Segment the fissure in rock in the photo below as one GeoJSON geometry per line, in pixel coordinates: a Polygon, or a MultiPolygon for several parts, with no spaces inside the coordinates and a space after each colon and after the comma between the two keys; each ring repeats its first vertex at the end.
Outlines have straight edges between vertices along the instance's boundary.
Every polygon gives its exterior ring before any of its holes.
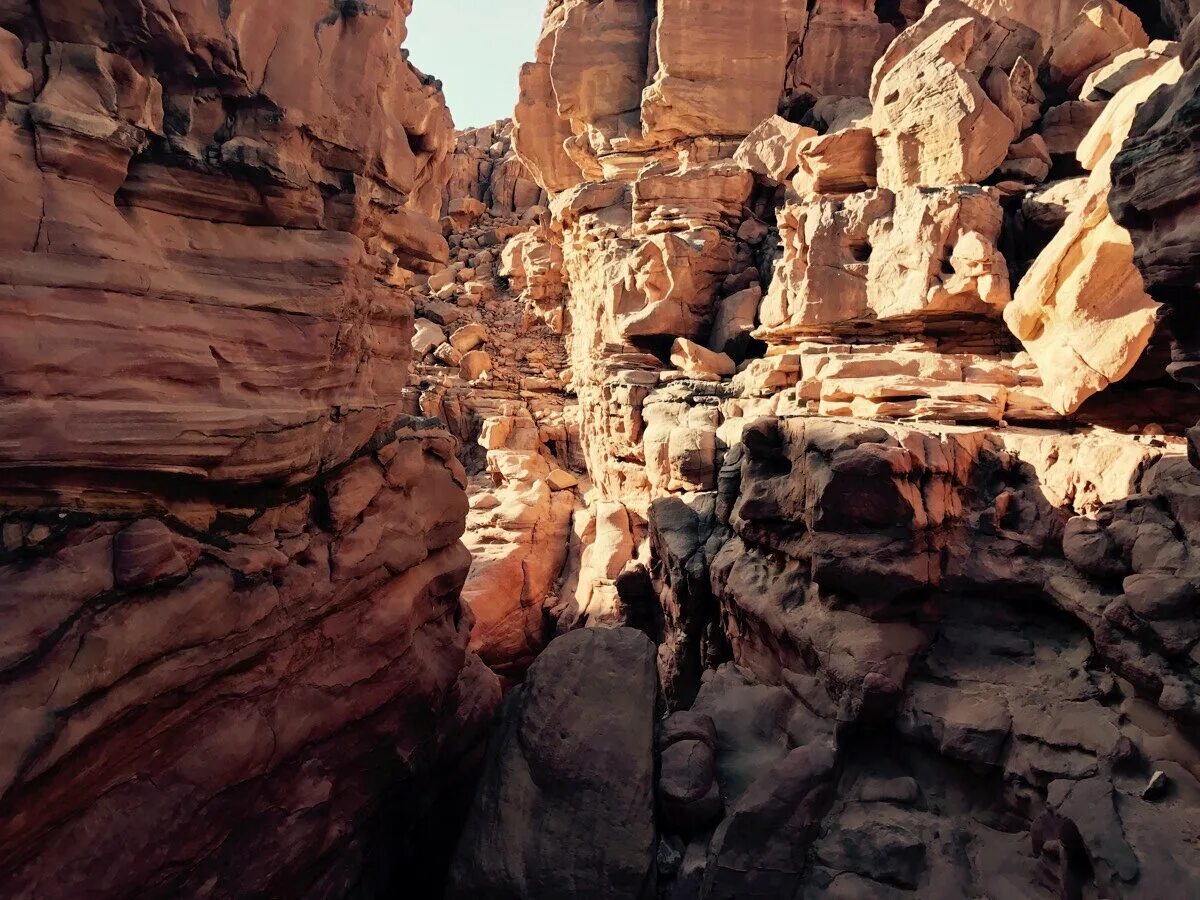
{"type": "Polygon", "coordinates": [[[439,83],[399,49],[409,2],[261,4],[39,1],[0,9],[0,476],[0,894],[24,898],[215,897],[770,898],[1189,897],[1200,883],[1200,527],[1194,298],[1200,254],[1193,154],[1199,28],[1186,1],[550,0],[512,119],[456,132],[439,83]]]}

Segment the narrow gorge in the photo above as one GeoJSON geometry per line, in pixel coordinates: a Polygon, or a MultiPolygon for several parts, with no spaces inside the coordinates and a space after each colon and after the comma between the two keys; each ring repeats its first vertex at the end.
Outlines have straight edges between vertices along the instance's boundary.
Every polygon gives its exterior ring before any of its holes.
{"type": "MultiPolygon", "coordinates": [[[[222,898],[584,900],[1184,900],[1200,895],[1200,24],[1198,0],[548,0],[510,120],[456,121],[436,72],[416,68],[408,0],[0,0],[0,735],[0,898],[222,898]]],[[[480,83],[498,77],[489,58],[468,61],[480,83]]]]}

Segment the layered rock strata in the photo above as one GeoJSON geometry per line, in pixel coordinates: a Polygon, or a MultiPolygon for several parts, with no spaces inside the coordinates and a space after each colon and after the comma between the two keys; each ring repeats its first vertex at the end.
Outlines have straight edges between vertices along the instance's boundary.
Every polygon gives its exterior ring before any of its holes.
{"type": "Polygon", "coordinates": [[[1180,64],[1184,73],[1172,86],[1164,86],[1151,95],[1133,120],[1128,138],[1113,161],[1110,204],[1115,219],[1131,233],[1135,262],[1145,281],[1147,292],[1164,305],[1163,318],[1172,343],[1171,373],[1191,385],[1200,382],[1196,369],[1200,356],[1200,329],[1194,309],[1200,242],[1197,232],[1196,192],[1198,159],[1195,145],[1197,64],[1200,59],[1200,26],[1194,22],[1185,36],[1180,64]]]}
{"type": "MultiPolygon", "coordinates": [[[[1167,376],[1183,372],[1179,323],[1163,322],[1158,303],[1183,305],[1190,269],[1152,266],[1190,228],[1186,192],[1155,201],[1153,171],[1185,137],[1191,49],[1161,39],[1171,12],[1101,0],[1037,3],[942,0],[920,3],[619,3],[551,2],[516,112],[515,150],[550,196],[544,259],[563,259],[562,322],[591,492],[582,501],[621,536],[587,561],[615,585],[586,624],[632,623],[654,637],[667,716],[658,735],[659,897],[1148,896],[1200,882],[1187,850],[1200,806],[1195,566],[1197,472],[1188,464],[1185,431],[1197,414],[1197,396],[1167,376]]],[[[476,805],[520,856],[537,846],[490,804],[496,785],[476,805]]],[[[582,800],[581,821],[603,822],[603,805],[582,800]]]]}
{"type": "Polygon", "coordinates": [[[0,13],[0,172],[7,202],[0,230],[0,434],[0,718],[0,893],[11,897],[343,896],[365,877],[386,880],[411,857],[410,882],[432,861],[416,851],[439,817],[438,792],[486,728],[499,696],[495,678],[468,649],[472,620],[459,595],[472,559],[462,543],[467,481],[450,434],[415,413],[408,387],[414,307],[403,282],[445,264],[448,248],[436,221],[455,137],[443,98],[400,54],[410,2],[258,4],[46,1],[5,3],[0,13]],[[371,847],[384,822],[400,842],[381,858],[371,847]]]}

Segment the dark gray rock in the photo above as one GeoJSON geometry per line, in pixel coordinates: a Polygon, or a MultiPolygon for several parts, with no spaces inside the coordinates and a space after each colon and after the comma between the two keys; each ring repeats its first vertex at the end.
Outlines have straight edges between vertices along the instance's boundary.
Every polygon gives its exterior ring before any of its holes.
{"type": "Polygon", "coordinates": [[[650,898],[654,893],[657,847],[654,822],[654,725],[657,695],[655,646],[638,630],[581,629],[554,640],[530,669],[526,683],[507,697],[475,801],[452,867],[447,897],[504,900],[650,898]]]}

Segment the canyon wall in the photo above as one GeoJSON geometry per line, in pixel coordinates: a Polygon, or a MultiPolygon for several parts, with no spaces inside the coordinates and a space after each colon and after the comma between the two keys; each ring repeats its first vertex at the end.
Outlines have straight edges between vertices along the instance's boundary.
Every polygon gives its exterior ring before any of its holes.
{"type": "Polygon", "coordinates": [[[411,1],[0,0],[0,171],[8,209],[0,236],[0,895],[18,897],[448,896],[546,898],[1124,898],[1190,895],[1200,883],[1200,508],[1195,125],[1200,32],[1194,0],[550,0],[513,120],[455,133],[437,82],[412,68],[402,48],[411,1]]]}
{"type": "Polygon", "coordinates": [[[220,0],[13,0],[0,4],[0,176],[6,200],[0,242],[0,708],[0,893],[7,897],[345,896],[354,885],[382,884],[436,828],[435,798],[486,729],[499,695],[497,680],[468,648],[473,617],[459,597],[471,562],[463,537],[467,481],[453,436],[420,414],[409,384],[414,313],[407,280],[445,265],[449,249],[437,222],[456,137],[439,89],[405,61],[407,1],[263,3],[220,0]]]}
{"type": "MultiPolygon", "coordinates": [[[[573,897],[1132,897],[1169,895],[1200,883],[1191,847],[1200,836],[1200,675],[1198,471],[1189,463],[1186,434],[1200,416],[1194,384],[1194,32],[1177,44],[1187,5],[1081,0],[817,1],[550,0],[533,61],[523,68],[512,143],[549,198],[550,218],[511,242],[510,260],[533,248],[546,265],[521,268],[524,311],[563,333],[569,367],[561,381],[585,470],[567,563],[544,617],[545,637],[580,626],[636,626],[657,643],[658,685],[572,696],[592,713],[561,715],[552,689],[557,653],[513,693],[453,869],[452,895],[556,897],[546,843],[521,823],[535,807],[560,835],[573,897]],[[591,720],[632,724],[655,697],[667,713],[656,735],[657,784],[643,784],[644,740],[590,748],[591,720]],[[614,802],[636,817],[653,805],[658,842],[648,845],[639,827],[605,861],[570,854],[568,835],[606,831],[614,802]],[[536,762],[556,775],[531,787],[524,772],[536,762]],[[587,786],[564,800],[553,778],[587,786]]],[[[632,664],[624,628],[585,651],[599,678],[632,664]]]]}

